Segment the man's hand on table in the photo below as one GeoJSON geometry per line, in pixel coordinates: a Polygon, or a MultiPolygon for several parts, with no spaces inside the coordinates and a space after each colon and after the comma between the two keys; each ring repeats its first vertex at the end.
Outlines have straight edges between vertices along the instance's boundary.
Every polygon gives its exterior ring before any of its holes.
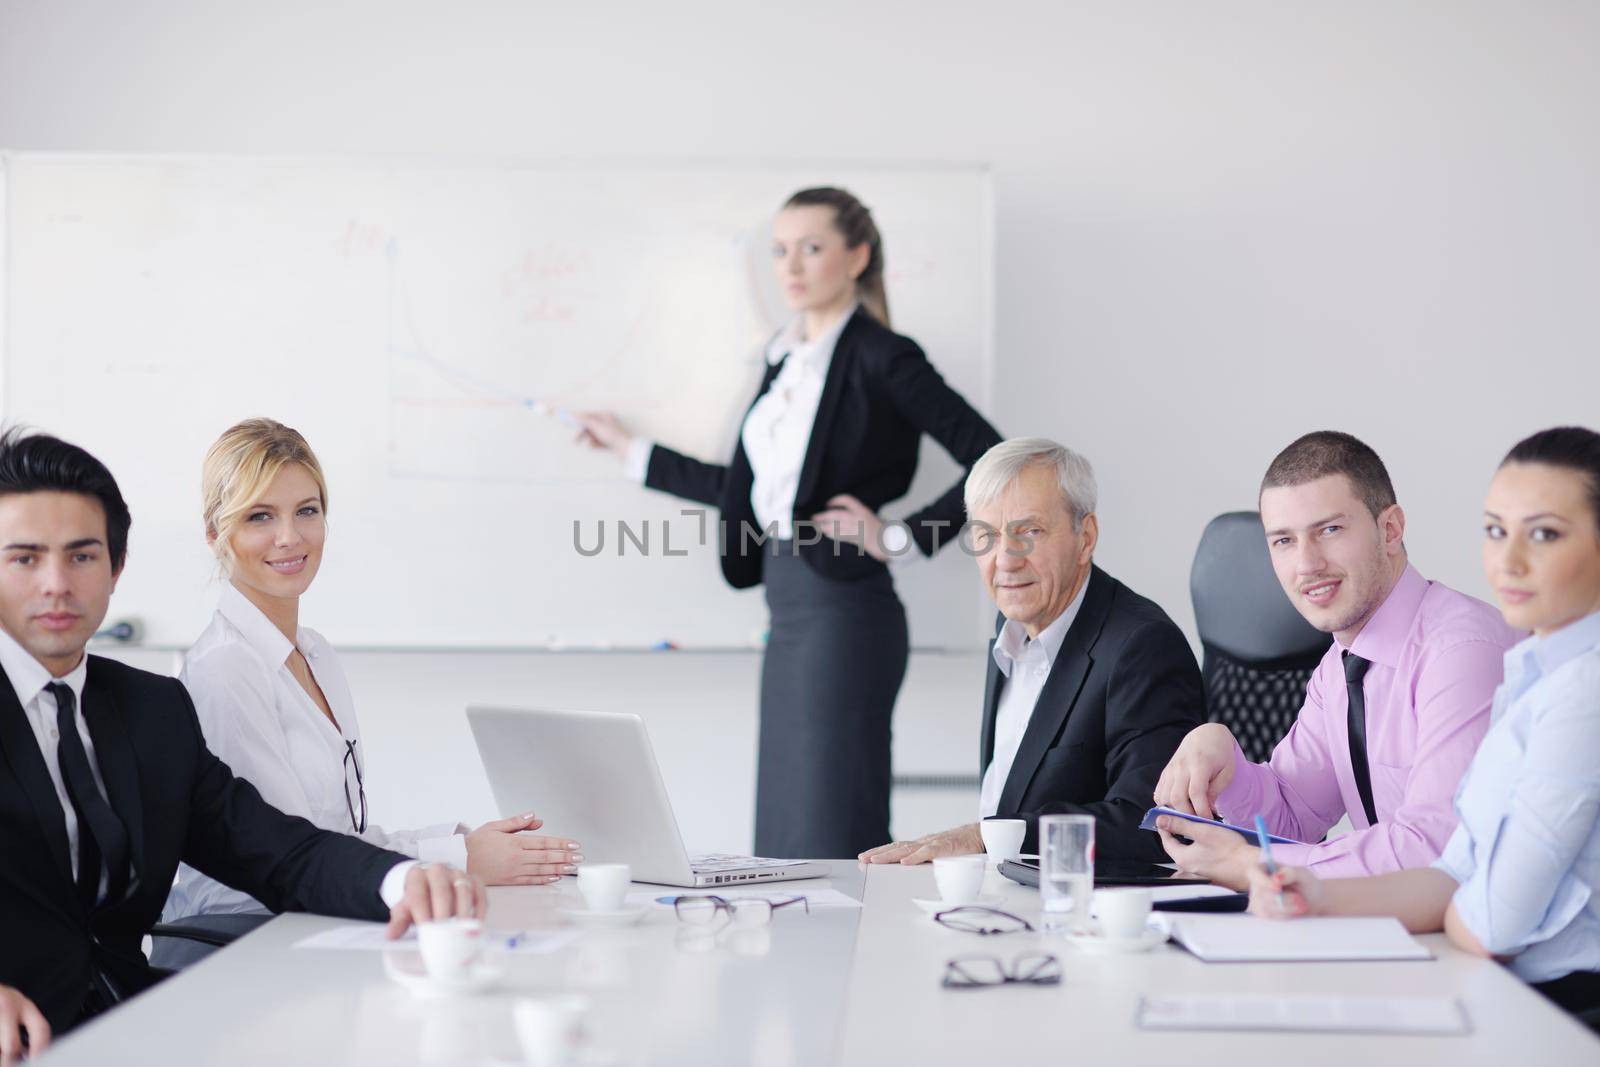
{"type": "Polygon", "coordinates": [[[859,854],[858,860],[863,863],[876,864],[899,863],[907,865],[921,864],[941,856],[981,853],[985,851],[978,823],[973,823],[932,834],[910,841],[894,842],[873,848],[859,854]]]}
{"type": "Polygon", "coordinates": [[[399,938],[414,923],[451,918],[483,918],[487,909],[487,894],[482,880],[466,872],[445,864],[416,863],[405,874],[403,897],[391,909],[386,935],[391,939],[399,938]]]}

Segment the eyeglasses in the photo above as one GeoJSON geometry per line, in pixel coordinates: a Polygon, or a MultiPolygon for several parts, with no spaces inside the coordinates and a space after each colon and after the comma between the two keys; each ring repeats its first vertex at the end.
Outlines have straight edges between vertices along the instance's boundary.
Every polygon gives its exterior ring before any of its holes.
{"type": "Polygon", "coordinates": [[[933,917],[935,922],[950,929],[965,932],[976,933],[983,936],[1034,931],[1032,925],[1020,917],[992,908],[977,906],[963,906],[936,913],[933,917]]]}
{"type": "Polygon", "coordinates": [[[674,901],[674,911],[679,920],[693,925],[706,926],[714,924],[724,917],[739,926],[757,926],[769,923],[775,910],[797,904],[809,914],[809,903],[805,896],[797,896],[775,900],[757,897],[741,897],[730,900],[714,895],[680,895],[674,901]]]}
{"type": "Polygon", "coordinates": [[[364,833],[367,820],[367,803],[365,798],[363,778],[359,760],[355,752],[356,740],[345,740],[346,752],[343,763],[344,767],[344,786],[348,809],[354,833],[359,834],[364,833]],[[355,781],[356,799],[351,798],[351,781],[352,769],[355,781]],[[359,804],[359,818],[356,812],[359,804]]]}
{"type": "Polygon", "coordinates": [[[1060,963],[1056,956],[1047,954],[1019,955],[1009,966],[998,958],[984,956],[953,959],[946,963],[942,984],[945,988],[964,989],[994,987],[1014,983],[1036,985],[1057,985],[1061,979],[1060,963]]]}

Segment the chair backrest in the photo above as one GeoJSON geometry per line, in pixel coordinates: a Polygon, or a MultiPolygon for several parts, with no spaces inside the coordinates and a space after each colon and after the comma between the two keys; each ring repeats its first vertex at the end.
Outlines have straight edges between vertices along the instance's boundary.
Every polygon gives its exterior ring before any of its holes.
{"type": "Polygon", "coordinates": [[[1203,670],[1210,721],[1223,723],[1234,733],[1248,760],[1265,760],[1292,725],[1304,700],[1307,681],[1331,642],[1330,636],[1313,628],[1288,602],[1274,575],[1259,514],[1253,511],[1223,513],[1211,521],[1201,537],[1191,572],[1191,595],[1204,654],[1203,670]]]}

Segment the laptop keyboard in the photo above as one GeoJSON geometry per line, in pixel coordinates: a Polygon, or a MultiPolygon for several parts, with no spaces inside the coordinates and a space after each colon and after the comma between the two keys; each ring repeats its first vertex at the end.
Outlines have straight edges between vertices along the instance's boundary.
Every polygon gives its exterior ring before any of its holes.
{"type": "Polygon", "coordinates": [[[713,873],[731,870],[768,869],[796,866],[808,862],[801,860],[785,860],[721,854],[708,854],[690,858],[691,869],[696,873],[713,873]]]}

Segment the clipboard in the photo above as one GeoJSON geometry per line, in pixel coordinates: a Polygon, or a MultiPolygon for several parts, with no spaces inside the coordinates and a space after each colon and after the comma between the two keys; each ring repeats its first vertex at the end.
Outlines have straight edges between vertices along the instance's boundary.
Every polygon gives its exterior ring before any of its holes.
{"type": "MultiPolygon", "coordinates": [[[[1238,833],[1253,845],[1259,842],[1254,828],[1247,828],[1218,820],[1207,819],[1196,815],[1179,811],[1171,808],[1157,806],[1147,811],[1139,825],[1140,829],[1156,831],[1156,818],[1164,815],[1205,825],[1223,827],[1238,833]]],[[[1268,839],[1272,844],[1289,845],[1305,844],[1296,840],[1275,835],[1269,835],[1268,839]]]]}

